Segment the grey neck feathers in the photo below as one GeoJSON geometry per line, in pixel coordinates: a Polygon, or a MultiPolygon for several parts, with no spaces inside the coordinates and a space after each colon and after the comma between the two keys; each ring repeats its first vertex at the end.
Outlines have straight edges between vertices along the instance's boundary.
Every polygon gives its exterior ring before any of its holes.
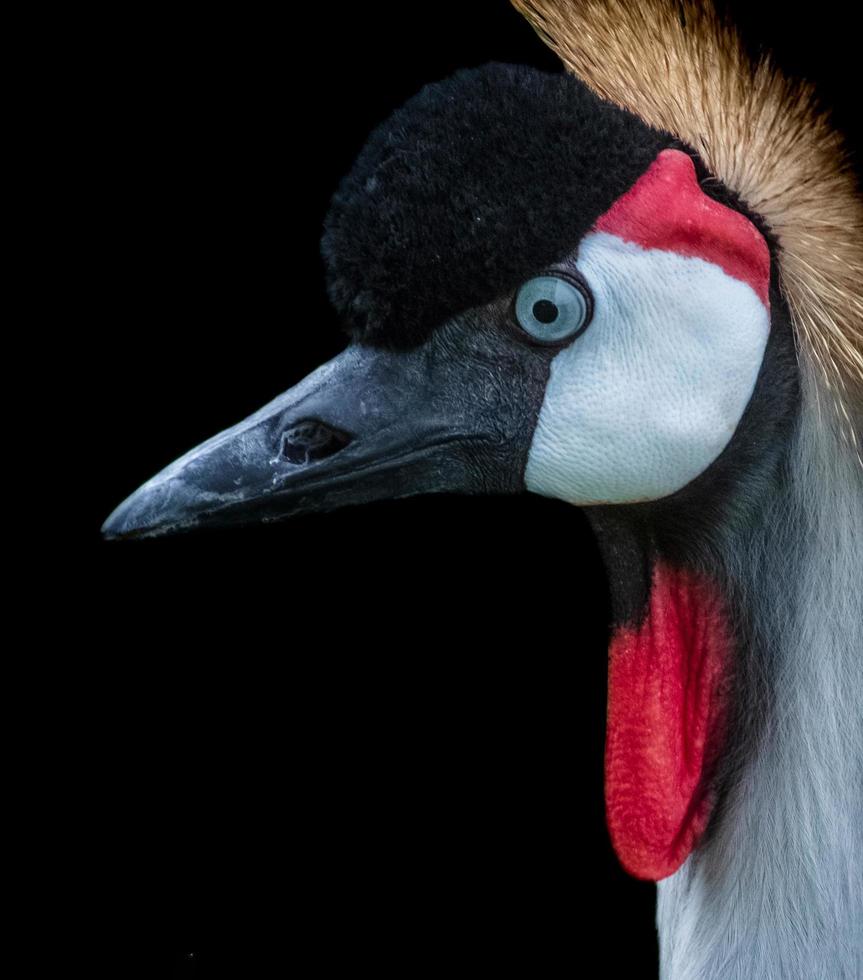
{"type": "Polygon", "coordinates": [[[843,441],[829,408],[818,402],[813,370],[803,363],[803,401],[782,473],[753,528],[717,543],[714,556],[733,602],[746,604],[746,626],[740,628],[741,679],[735,737],[726,763],[720,801],[705,838],[677,873],[658,883],[657,925],[659,933],[662,980],[789,980],[859,980],[863,975],[863,472],[843,441]]]}

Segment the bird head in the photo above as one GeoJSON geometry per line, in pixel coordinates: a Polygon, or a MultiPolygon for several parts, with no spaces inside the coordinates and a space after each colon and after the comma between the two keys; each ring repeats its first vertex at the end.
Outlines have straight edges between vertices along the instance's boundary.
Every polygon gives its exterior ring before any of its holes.
{"type": "Polygon", "coordinates": [[[112,514],[103,528],[108,537],[161,534],[201,526],[272,520],[379,499],[438,492],[493,493],[533,492],[583,505],[664,499],[710,467],[730,441],[752,395],[770,334],[770,253],[765,238],[749,217],[706,193],[699,180],[699,160],[672,137],[598,97],[573,75],[544,73],[520,66],[491,64],[426,87],[374,132],[332,200],[323,239],[329,294],[351,337],[345,350],[243,422],[198,446],[146,483],[112,514]]]}
{"type": "Polygon", "coordinates": [[[723,696],[731,628],[721,613],[721,596],[679,559],[680,531],[725,508],[740,516],[738,485],[777,457],[777,433],[795,398],[792,340],[773,272],[773,245],[764,223],[707,171],[697,152],[676,136],[601,98],[575,75],[492,63],[427,86],[374,132],[334,196],[322,236],[329,295],[350,336],[345,350],[243,422],[199,445],[142,486],[107,518],[107,537],[151,536],[199,527],[275,520],[388,498],[434,493],[505,494],[531,492],[587,507],[596,522],[612,578],[618,653],[612,657],[606,775],[609,822],[615,847],[631,873],[656,880],[680,865],[705,827],[711,806],[705,783],[725,721],[723,696]]]}

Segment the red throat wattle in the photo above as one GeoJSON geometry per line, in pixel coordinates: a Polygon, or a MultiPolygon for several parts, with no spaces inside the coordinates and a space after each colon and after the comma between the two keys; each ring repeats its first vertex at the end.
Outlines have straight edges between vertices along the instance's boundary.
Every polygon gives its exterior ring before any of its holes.
{"type": "Polygon", "coordinates": [[[635,877],[655,881],[674,873],[696,845],[708,822],[714,801],[709,779],[724,739],[728,714],[731,637],[719,589],[698,575],[655,563],[647,613],[639,627],[618,627],[610,643],[605,774],[606,817],[612,842],[623,867],[635,877]]]}

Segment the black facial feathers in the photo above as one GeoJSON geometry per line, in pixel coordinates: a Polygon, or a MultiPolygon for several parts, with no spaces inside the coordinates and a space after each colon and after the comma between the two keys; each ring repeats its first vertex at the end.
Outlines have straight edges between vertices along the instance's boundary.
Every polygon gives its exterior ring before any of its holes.
{"type": "Polygon", "coordinates": [[[421,343],[435,326],[464,310],[490,301],[574,250],[591,225],[647,169],[660,150],[671,143],[671,135],[652,129],[633,115],[600,99],[573,75],[544,73],[524,66],[491,63],[425,87],[372,133],[349,175],[342,180],[327,215],[322,245],[330,297],[352,335],[366,343],[405,349],[421,343]]]}

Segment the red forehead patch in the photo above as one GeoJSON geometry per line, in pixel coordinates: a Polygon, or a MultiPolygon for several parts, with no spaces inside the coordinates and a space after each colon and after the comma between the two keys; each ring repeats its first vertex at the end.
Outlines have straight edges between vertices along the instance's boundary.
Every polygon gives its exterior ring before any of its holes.
{"type": "Polygon", "coordinates": [[[746,217],[708,197],[699,186],[692,158],[681,150],[662,150],[648,170],[594,225],[594,230],[609,233],[648,249],[659,249],[705,260],[719,266],[730,276],[750,285],[769,310],[770,253],[764,237],[746,217]]]}

